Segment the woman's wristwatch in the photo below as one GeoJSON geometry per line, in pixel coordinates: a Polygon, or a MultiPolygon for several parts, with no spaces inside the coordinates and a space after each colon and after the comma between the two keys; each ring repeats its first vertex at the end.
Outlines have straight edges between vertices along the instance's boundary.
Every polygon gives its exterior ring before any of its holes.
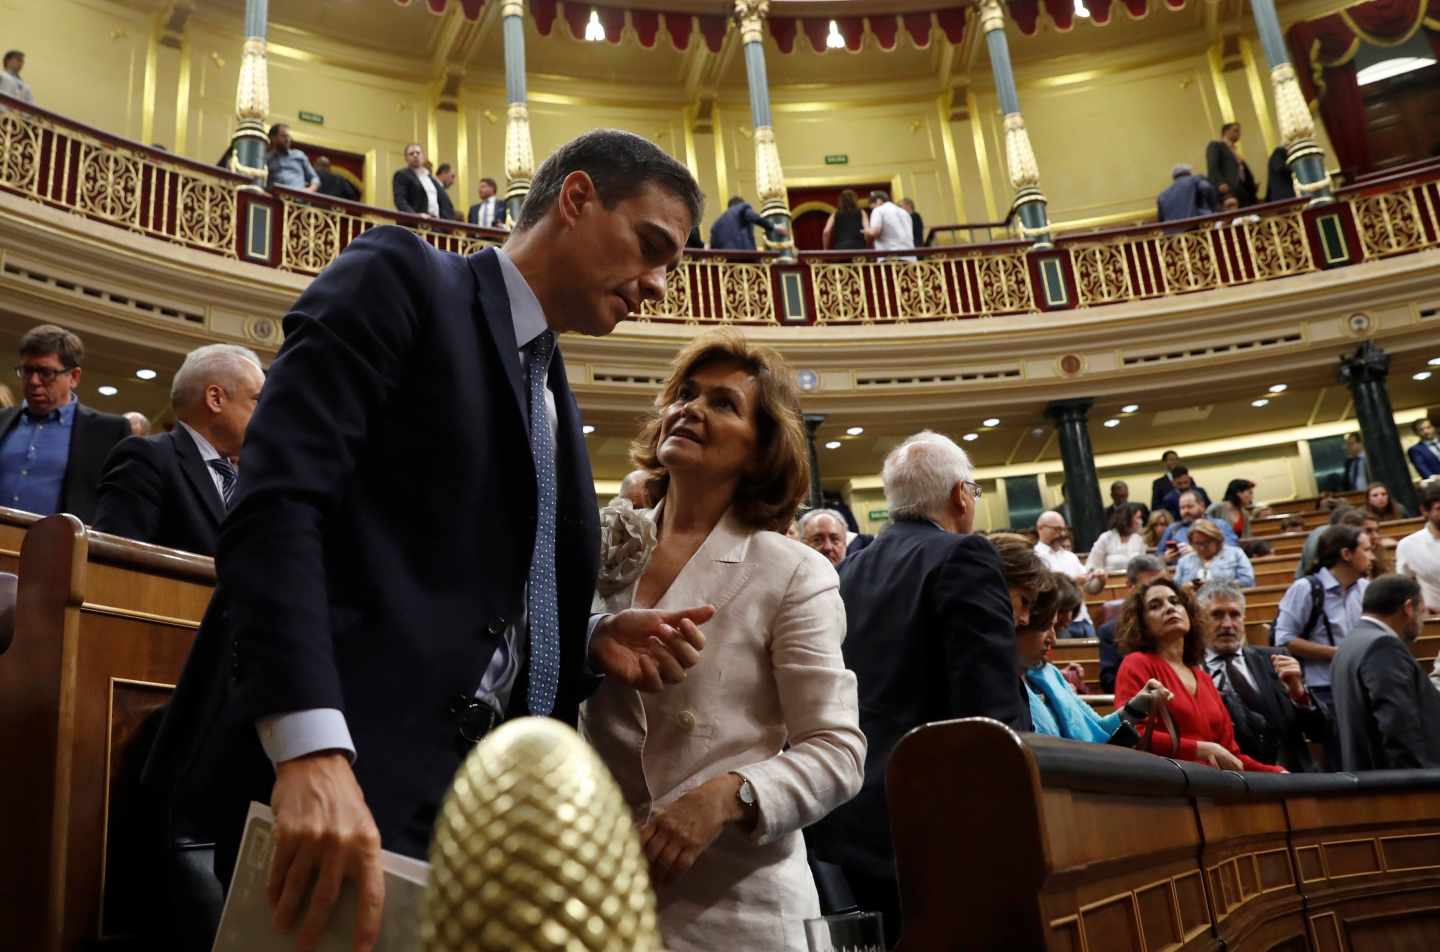
{"type": "Polygon", "coordinates": [[[744,822],[747,827],[752,827],[758,815],[758,802],[753,786],[750,781],[741,775],[735,774],[741,781],[736,793],[736,798],[744,818],[744,822]]]}

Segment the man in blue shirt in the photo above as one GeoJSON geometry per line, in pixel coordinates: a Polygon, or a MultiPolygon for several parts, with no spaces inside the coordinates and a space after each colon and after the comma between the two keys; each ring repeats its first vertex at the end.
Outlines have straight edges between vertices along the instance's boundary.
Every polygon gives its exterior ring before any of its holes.
{"type": "Polygon", "coordinates": [[[1301,660],[1306,684],[1327,709],[1331,708],[1331,661],[1350,628],[1359,622],[1373,556],[1370,534],[1353,526],[1337,525],[1327,529],[1321,536],[1316,559],[1318,567],[1311,575],[1294,582],[1281,600],[1274,629],[1274,643],[1301,660]],[[1322,593],[1320,613],[1313,613],[1312,578],[1319,582],[1322,593]]]}
{"type": "Polygon", "coordinates": [[[268,171],[267,186],[279,186],[316,192],[320,184],[320,178],[303,151],[292,147],[292,136],[288,125],[280,123],[272,126],[269,132],[270,148],[266,155],[266,163],[268,171]]]}
{"type": "Polygon", "coordinates": [[[17,368],[23,399],[21,406],[0,411],[0,505],[46,515],[62,511],[71,513],[88,523],[93,517],[101,468],[111,447],[131,434],[129,422],[122,416],[101,413],[80,404],[74,392],[80,381],[84,347],[77,335],[53,325],[42,325],[29,331],[21,340],[17,368]]]}
{"type": "MultiPolygon", "coordinates": [[[[1195,521],[1204,517],[1205,506],[1196,490],[1188,489],[1179,495],[1177,508],[1179,520],[1168,527],[1158,541],[1156,554],[1169,565],[1175,565],[1181,557],[1193,551],[1189,543],[1190,528],[1195,521]]],[[[1232,528],[1222,520],[1216,523],[1227,545],[1238,545],[1238,540],[1232,528]]]]}

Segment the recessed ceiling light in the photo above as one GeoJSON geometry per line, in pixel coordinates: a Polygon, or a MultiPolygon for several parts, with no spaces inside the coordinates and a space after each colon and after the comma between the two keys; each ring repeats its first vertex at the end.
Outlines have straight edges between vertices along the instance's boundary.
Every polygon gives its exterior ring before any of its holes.
{"type": "Polygon", "coordinates": [[[1412,379],[1419,381],[1424,381],[1430,379],[1432,375],[1432,371],[1422,371],[1412,375],[1412,379]]]}
{"type": "Polygon", "coordinates": [[[157,372],[152,369],[138,369],[135,373],[136,377],[143,380],[151,380],[157,377],[157,372]]]}
{"type": "Polygon", "coordinates": [[[1261,408],[1267,406],[1270,401],[1264,397],[1251,402],[1252,407],[1261,408]]]}
{"type": "Polygon", "coordinates": [[[1130,414],[1137,412],[1140,408],[1138,404],[1129,404],[1122,407],[1122,413],[1130,414]]]}
{"type": "Polygon", "coordinates": [[[1119,426],[1121,421],[1115,417],[1104,421],[1104,426],[1108,428],[1114,428],[1119,426]]]}
{"type": "Polygon", "coordinates": [[[1428,360],[1428,365],[1433,366],[1440,366],[1440,357],[1435,357],[1428,360]]]}
{"type": "Polygon", "coordinates": [[[996,427],[1000,425],[1000,419],[992,417],[982,421],[984,427],[996,427]]]}
{"type": "Polygon", "coordinates": [[[1046,435],[1046,431],[1044,427],[1034,427],[1031,431],[1031,435],[1036,438],[1044,438],[1046,435]]]}
{"type": "Polygon", "coordinates": [[[118,393],[118,389],[113,386],[105,385],[97,388],[98,393],[105,396],[113,396],[118,393]]]}
{"type": "Polygon", "coordinates": [[[1282,383],[1273,385],[1268,388],[1268,392],[1272,394],[1277,394],[1285,392],[1288,388],[1288,385],[1282,383]]]}
{"type": "Polygon", "coordinates": [[[847,435],[856,436],[863,434],[865,428],[858,426],[853,426],[846,430],[847,435]]]}
{"type": "Polygon", "coordinates": [[[978,433],[970,432],[972,433],[967,433],[962,436],[962,440],[967,441],[975,441],[978,437],[978,433]]]}
{"type": "Polygon", "coordinates": [[[837,440],[833,440],[825,443],[825,448],[833,450],[841,447],[842,443],[837,440]]]}
{"type": "Polygon", "coordinates": [[[594,433],[596,429],[593,425],[582,425],[582,431],[585,435],[589,435],[594,433]]]}

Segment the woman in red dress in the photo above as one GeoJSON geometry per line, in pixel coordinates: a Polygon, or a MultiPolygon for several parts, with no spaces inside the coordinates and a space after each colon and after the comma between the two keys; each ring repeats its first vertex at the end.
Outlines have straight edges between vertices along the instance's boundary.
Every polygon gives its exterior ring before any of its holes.
{"type": "Polygon", "coordinates": [[[1284,768],[1256,761],[1240,751],[1234,738],[1233,723],[1213,682],[1202,666],[1205,649],[1199,626],[1199,616],[1193,597],[1170,578],[1161,577],[1138,589],[1126,600],[1117,629],[1117,644],[1124,657],[1116,681],[1114,701],[1118,709],[1143,689],[1149,679],[1159,680],[1175,697],[1167,704],[1180,738],[1177,752],[1168,733],[1156,731],[1152,751],[1224,769],[1284,773],[1284,768]]]}

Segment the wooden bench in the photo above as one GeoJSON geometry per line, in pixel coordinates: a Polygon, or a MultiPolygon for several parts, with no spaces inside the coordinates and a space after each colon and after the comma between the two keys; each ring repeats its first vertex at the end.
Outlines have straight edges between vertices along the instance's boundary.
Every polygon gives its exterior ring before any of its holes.
{"type": "Polygon", "coordinates": [[[25,511],[0,507],[0,571],[18,575],[20,551],[26,533],[31,525],[38,521],[41,517],[25,511]]]}
{"type": "Polygon", "coordinates": [[[38,952],[67,952],[126,936],[135,904],[119,900],[125,889],[164,889],[164,884],[139,882],[127,865],[133,857],[111,847],[123,839],[137,804],[127,803],[121,777],[132,775],[137,767],[126,754],[142,724],[164,703],[179,675],[214,586],[213,560],[88,531],[73,515],[54,515],[32,524],[21,549],[15,640],[0,660],[0,756],[10,778],[0,786],[0,822],[5,825],[0,860],[0,932],[9,948],[38,952]]]}
{"type": "MultiPolygon", "coordinates": [[[[1302,513],[1322,510],[1319,497],[1304,497],[1295,499],[1278,502],[1266,502],[1265,506],[1274,513],[1282,516],[1294,513],[1302,513]]],[[[1364,491],[1357,490],[1338,494],[1345,503],[1351,506],[1358,507],[1364,505],[1366,495],[1364,491]]]]}
{"type": "Polygon", "coordinates": [[[887,789],[904,919],[900,952],[971,949],[1138,951],[1145,950],[1430,950],[1440,932],[1440,770],[1298,775],[1240,774],[1103,745],[1014,733],[991,719],[965,719],[922,726],[902,739],[888,764],[887,789]]]}
{"type": "Polygon", "coordinates": [[[1298,513],[1292,513],[1259,518],[1252,521],[1249,528],[1251,537],[1264,537],[1281,534],[1283,530],[1284,523],[1293,515],[1298,515],[1305,520],[1305,532],[1321,526],[1328,524],[1332,514],[1327,511],[1307,511],[1298,513]]]}

